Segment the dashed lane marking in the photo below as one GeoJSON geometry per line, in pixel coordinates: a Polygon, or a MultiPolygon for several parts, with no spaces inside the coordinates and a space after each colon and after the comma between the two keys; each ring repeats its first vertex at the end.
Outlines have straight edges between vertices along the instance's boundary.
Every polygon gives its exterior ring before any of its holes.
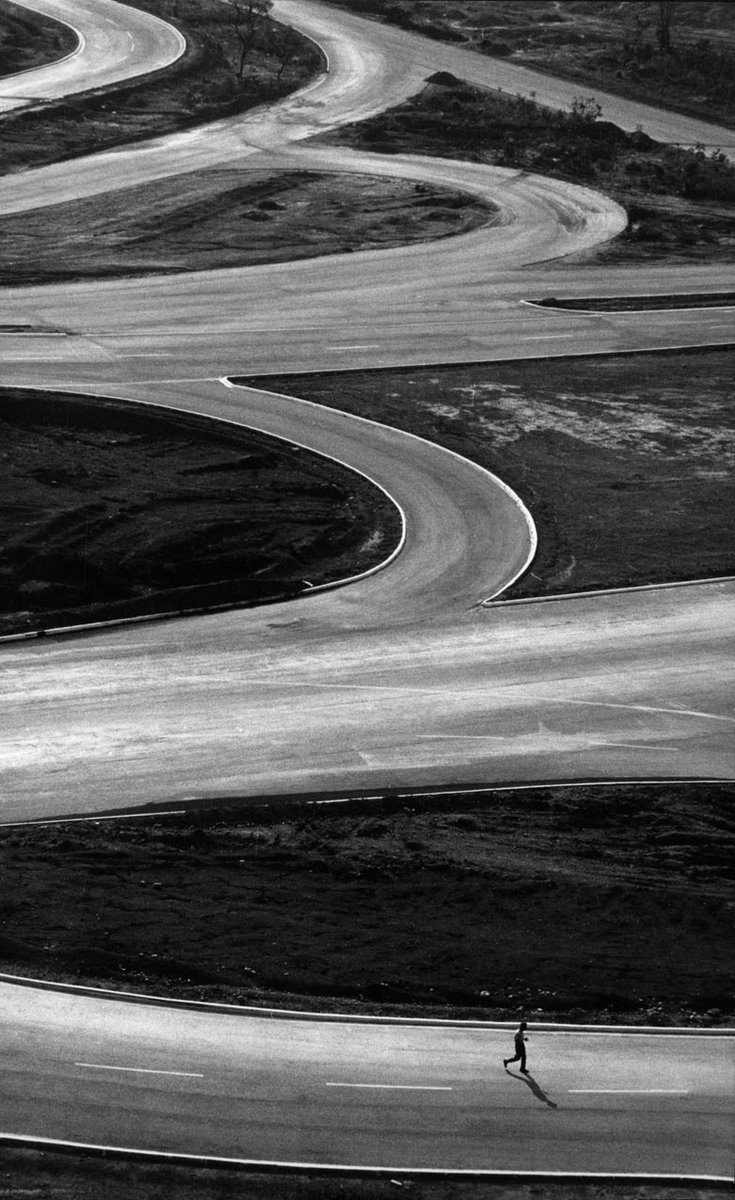
{"type": "Polygon", "coordinates": [[[326,1082],[325,1087],[361,1089],[391,1090],[430,1091],[453,1091],[453,1087],[445,1086],[421,1085],[401,1085],[391,1084],[369,1083],[331,1082],[326,1082]]]}
{"type": "Polygon", "coordinates": [[[144,1068],[119,1066],[107,1064],[100,1064],[85,1062],[75,1062],[75,1066],[83,1068],[131,1073],[143,1073],[156,1075],[177,1076],[192,1078],[205,1078],[202,1073],[144,1068]]]}
{"type": "Polygon", "coordinates": [[[688,1089],[569,1089],[569,1094],[613,1095],[689,1095],[688,1089]]]}

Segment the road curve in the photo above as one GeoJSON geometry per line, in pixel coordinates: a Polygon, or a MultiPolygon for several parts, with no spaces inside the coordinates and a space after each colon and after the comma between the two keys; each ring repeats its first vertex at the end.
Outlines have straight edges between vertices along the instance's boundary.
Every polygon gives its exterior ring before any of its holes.
{"type": "Polygon", "coordinates": [[[74,51],[60,60],[10,76],[0,78],[0,114],[21,108],[28,108],[45,102],[92,89],[104,88],[169,66],[185,52],[186,42],[180,32],[168,23],[142,10],[123,5],[112,0],[22,0],[24,7],[69,26],[77,34],[77,45],[74,51]]]}
{"type": "MultiPolygon", "coordinates": [[[[409,515],[408,545],[389,570],[339,593],[306,598],[293,606],[106,633],[87,641],[6,646],[3,651],[3,814],[41,816],[186,797],[454,781],[664,776],[735,776],[730,660],[723,651],[730,632],[732,585],[578,600],[505,611],[477,607],[515,575],[527,555],[528,529],[517,507],[476,468],[398,432],[370,427],[297,401],[221,386],[222,371],[480,359],[726,340],[722,312],[582,314],[533,308],[521,302],[559,290],[553,265],[544,261],[614,233],[624,219],[616,206],[586,189],[470,164],[390,159],[298,145],[316,120],[325,128],[332,102],[338,118],[376,103],[374,72],[385,87],[400,92],[406,59],[393,49],[393,31],[348,18],[330,8],[330,75],[261,118],[250,116],[244,168],[270,161],[404,172],[465,187],[495,199],[504,215],[502,225],[423,245],[239,270],[9,291],[7,320],[39,328],[34,338],[4,336],[0,348],[7,382],[65,387],[178,406],[284,434],[355,464],[389,489],[409,515]],[[389,682],[382,679],[386,661],[395,667],[389,682]]],[[[619,269],[602,272],[565,270],[565,293],[726,289],[735,272],[619,269]]],[[[195,162],[202,144],[223,156],[236,126],[226,121],[193,138],[195,162]]],[[[419,40],[421,52],[443,62],[444,46],[419,40]]],[[[324,17],[318,5],[298,3],[299,19],[324,17]]],[[[38,170],[21,180],[45,189],[50,177],[38,170]]],[[[149,157],[173,169],[157,142],[149,157]]],[[[83,189],[88,185],[87,163],[78,163],[83,189]]]]}

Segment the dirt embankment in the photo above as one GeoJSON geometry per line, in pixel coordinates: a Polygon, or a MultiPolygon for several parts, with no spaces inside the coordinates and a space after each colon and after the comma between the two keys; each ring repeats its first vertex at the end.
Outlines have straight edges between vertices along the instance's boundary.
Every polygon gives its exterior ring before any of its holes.
{"type": "Polygon", "coordinates": [[[719,1024],[735,1019],[735,955],[731,936],[735,896],[735,828],[731,784],[571,787],[359,802],[345,809],[282,803],[203,808],[167,818],[0,829],[0,954],[6,971],[95,982],[180,997],[300,1008],[427,1013],[460,1016],[660,1024],[719,1024]]]}
{"type": "Polygon", "coordinates": [[[266,597],[295,595],[312,585],[355,574],[385,560],[400,536],[400,517],[383,493],[346,468],[265,436],[188,417],[173,417],[139,406],[11,389],[0,393],[0,502],[5,520],[0,556],[0,634],[152,612],[261,601],[266,597]]]}

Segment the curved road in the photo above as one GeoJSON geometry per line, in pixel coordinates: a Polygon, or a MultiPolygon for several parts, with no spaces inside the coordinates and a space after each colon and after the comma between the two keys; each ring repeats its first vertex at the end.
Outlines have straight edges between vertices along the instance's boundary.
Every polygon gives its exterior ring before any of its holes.
{"type": "Polygon", "coordinates": [[[186,40],[174,27],[144,11],[107,0],[24,0],[23,7],[61,22],[73,29],[77,36],[77,46],[73,52],[59,61],[0,79],[0,113],[33,106],[51,100],[96,88],[102,88],[169,66],[185,52],[186,40]]]}
{"type": "MultiPolygon", "coordinates": [[[[79,641],[16,644],[3,648],[4,812],[8,818],[82,812],[167,799],[444,782],[735,775],[730,657],[732,583],[500,609],[479,608],[523,568],[530,546],[524,515],[487,476],[436,447],[283,398],[222,386],[221,373],[511,357],[729,341],[731,314],[718,310],[599,315],[536,309],[522,301],[559,292],[559,277],[547,260],[610,236],[621,228],[621,210],[590,190],[472,164],[365,155],[301,144],[309,131],[374,107],[416,86],[430,58],[443,67],[447,49],[456,68],[458,51],[414,38],[395,47],[396,31],[356,20],[329,9],[329,74],[271,111],[125,151],[125,179],[218,161],[240,146],[242,170],[272,162],[411,174],[471,188],[500,205],[503,223],[462,237],[399,249],[184,276],[23,289],[8,292],[7,322],[36,326],[37,336],[1,338],[6,382],[75,388],[182,407],[284,434],[358,466],[391,491],[410,517],[407,548],[388,570],[346,590],[305,598],[296,604],[171,624],[137,625],[79,641]],[[407,46],[418,55],[419,68],[406,65],[407,46]]],[[[565,294],[730,289],[733,268],[637,271],[627,267],[601,272],[565,269],[565,294]]],[[[69,165],[56,183],[47,169],[5,181],[5,189],[49,200],[78,181],[82,190],[110,186],[119,164],[115,153],[69,165]]],[[[484,71],[489,82],[496,64],[465,53],[465,73],[484,71]]],[[[299,22],[325,21],[318,5],[298,2],[299,22]]]]}
{"type": "MultiPolygon", "coordinates": [[[[362,582],[291,604],[189,620],[129,626],[93,635],[5,645],[2,649],[3,819],[81,812],[206,795],[535,779],[734,775],[732,674],[724,650],[733,627],[733,582],[486,608],[481,603],[521,570],[530,546],[526,516],[490,477],[436,447],[292,400],[224,386],[219,376],[264,369],[484,359],[730,340],[732,330],[722,311],[604,316],[533,309],[521,302],[559,291],[559,276],[545,262],[620,229],[620,212],[596,194],[507,172],[415,159],[383,160],[297,144],[335,120],[350,120],[402,97],[436,68],[491,83],[498,64],[299,0],[279,0],[279,11],[320,35],[328,21],[330,73],[270,113],[0,182],[0,206],[6,212],[120,185],[203,166],[236,158],[243,170],[269,163],[438,177],[493,197],[503,210],[503,226],[428,246],[171,279],[17,290],[6,294],[4,323],[35,325],[36,336],[0,338],[5,382],[103,392],[246,422],[348,460],[388,487],[407,512],[410,537],[392,567],[362,582]]],[[[499,1070],[508,1032],[243,1018],[172,1010],[30,990],[19,1006],[15,987],[2,984],[4,1093],[16,1128],[29,1134],[243,1157],[428,1167],[729,1175],[732,1040],[534,1033],[531,1081],[499,1070]]],[[[564,272],[565,294],[731,289],[733,270],[564,272]]]]}

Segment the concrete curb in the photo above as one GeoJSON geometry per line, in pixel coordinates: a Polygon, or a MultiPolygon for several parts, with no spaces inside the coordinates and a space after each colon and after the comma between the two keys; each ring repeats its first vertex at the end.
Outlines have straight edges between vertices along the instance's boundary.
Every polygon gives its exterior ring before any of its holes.
{"type": "MultiPolygon", "coordinates": [[[[629,298],[637,307],[615,309],[586,307],[575,308],[573,304],[578,303],[589,305],[606,302],[622,301],[622,297],[581,297],[567,300],[563,298],[552,298],[541,300],[522,300],[521,304],[525,306],[557,313],[573,313],[577,315],[634,315],[640,312],[652,313],[661,312],[718,312],[735,307],[735,294],[729,293],[733,297],[729,303],[724,300],[719,304],[694,303],[690,305],[681,305],[645,304],[646,300],[679,299],[689,299],[706,298],[708,293],[671,293],[664,297],[653,294],[636,295],[629,298]]],[[[712,293],[719,298],[723,293],[712,293]]]]}
{"type": "Polygon", "coordinates": [[[437,1180],[482,1180],[501,1182],[593,1183],[612,1182],[640,1185],[675,1186],[704,1186],[730,1189],[734,1186],[731,1178],[720,1176],[701,1176],[650,1174],[521,1171],[484,1169],[454,1169],[407,1167],[383,1167],[326,1163],[290,1162],[233,1158],[139,1149],[77,1142],[0,1132],[0,1145],[4,1146],[129,1161],[185,1166],[192,1168],[248,1171],[252,1172],[340,1176],[364,1176],[373,1178],[437,1180]]]}
{"type": "MultiPolygon", "coordinates": [[[[506,1031],[517,1027],[517,1020],[495,1021],[448,1019],[428,1017],[406,1017],[365,1014],[320,1012],[237,1005],[173,998],[37,979],[0,973],[0,983],[105,1000],[233,1016],[279,1020],[348,1024],[367,1024],[438,1027],[506,1031]]],[[[536,1033],[575,1035],[579,1033],[616,1036],[643,1035],[735,1038],[735,1028],[705,1028],[653,1026],[593,1025],[530,1021],[528,1026],[536,1033]]]]}
{"type": "Polygon", "coordinates": [[[530,604],[545,602],[567,601],[592,597],[664,590],[698,586],[709,584],[728,583],[735,581],[735,576],[730,575],[663,583],[653,583],[583,591],[523,597],[517,599],[497,600],[490,599],[481,602],[478,606],[488,608],[530,604]]]}

